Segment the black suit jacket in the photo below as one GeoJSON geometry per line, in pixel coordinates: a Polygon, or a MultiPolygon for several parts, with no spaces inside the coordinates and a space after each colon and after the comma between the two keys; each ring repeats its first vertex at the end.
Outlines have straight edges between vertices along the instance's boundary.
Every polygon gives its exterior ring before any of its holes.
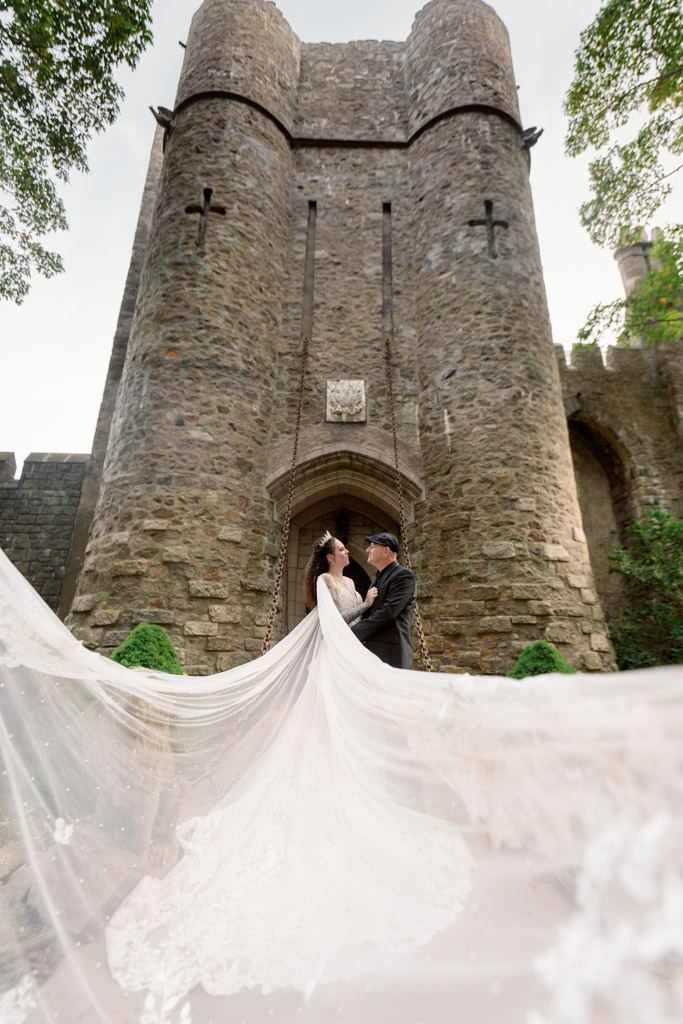
{"type": "Polygon", "coordinates": [[[395,561],[390,564],[376,576],[372,585],[378,587],[378,595],[373,604],[351,628],[354,633],[363,644],[383,661],[392,666],[406,669],[412,668],[413,660],[412,637],[412,613],[417,594],[415,577],[411,571],[395,561]]]}

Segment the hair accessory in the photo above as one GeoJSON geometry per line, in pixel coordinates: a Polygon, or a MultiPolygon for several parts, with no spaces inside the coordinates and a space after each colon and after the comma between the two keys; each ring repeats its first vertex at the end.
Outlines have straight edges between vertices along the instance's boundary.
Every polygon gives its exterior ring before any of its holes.
{"type": "Polygon", "coordinates": [[[321,549],[332,537],[331,533],[327,530],[318,541],[316,546],[321,549]]]}

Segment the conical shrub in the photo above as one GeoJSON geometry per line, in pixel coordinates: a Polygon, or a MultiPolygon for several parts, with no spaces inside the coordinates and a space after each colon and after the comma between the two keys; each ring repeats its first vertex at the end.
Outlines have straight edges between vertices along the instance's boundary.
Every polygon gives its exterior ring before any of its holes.
{"type": "Polygon", "coordinates": [[[508,674],[509,678],[520,679],[530,676],[539,675],[556,672],[569,674],[577,672],[575,668],[568,663],[556,647],[546,641],[538,640],[526,646],[520,655],[512,671],[508,674]]]}
{"type": "Polygon", "coordinates": [[[172,643],[163,628],[153,624],[142,622],[137,625],[123,642],[111,655],[111,659],[129,668],[139,666],[172,674],[182,675],[183,671],[172,643]]]}

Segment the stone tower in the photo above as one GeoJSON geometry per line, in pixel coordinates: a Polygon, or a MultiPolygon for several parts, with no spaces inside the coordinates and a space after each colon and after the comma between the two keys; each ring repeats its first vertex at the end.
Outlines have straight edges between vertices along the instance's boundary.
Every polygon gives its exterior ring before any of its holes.
{"type": "Polygon", "coordinates": [[[363,536],[379,528],[399,529],[390,417],[384,370],[384,342],[391,341],[402,479],[412,557],[430,649],[438,668],[504,673],[527,642],[546,637],[580,668],[609,669],[613,663],[584,537],[547,308],[507,33],[493,10],[479,0],[434,0],[420,11],[406,43],[301,44],[273,4],[257,0],[206,0],[193,19],[172,120],[155,146],[139,227],[138,270],[129,282],[135,313],[120,331],[68,574],[77,588],[68,622],[91,645],[107,652],[141,619],[164,624],[192,674],[221,670],[256,656],[269,607],[285,502],[304,338],[309,345],[286,593],[280,631],[301,617],[300,576],[313,539],[327,528],[349,543],[359,587],[366,580],[363,536]]]}

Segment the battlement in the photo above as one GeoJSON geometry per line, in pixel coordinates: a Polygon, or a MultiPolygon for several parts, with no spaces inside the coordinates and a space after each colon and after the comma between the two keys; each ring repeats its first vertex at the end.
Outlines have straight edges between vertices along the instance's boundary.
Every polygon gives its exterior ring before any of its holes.
{"type": "Polygon", "coordinates": [[[590,347],[577,344],[572,348],[568,362],[565,350],[562,345],[554,345],[559,367],[561,373],[624,373],[629,375],[638,374],[650,375],[657,360],[653,349],[627,348],[611,346],[604,351],[597,347],[590,347]]]}
{"type": "Polygon", "coordinates": [[[597,447],[607,446],[624,465],[623,471],[633,482],[633,506],[629,518],[641,516],[647,508],[662,507],[679,515],[683,507],[683,471],[681,467],[680,443],[683,438],[683,347],[675,343],[646,349],[609,347],[604,354],[600,349],[574,346],[568,362],[562,346],[555,346],[566,413],[570,423],[582,424],[581,430],[590,432],[597,447]],[[677,432],[671,429],[672,422],[677,425],[677,432]]]}
{"type": "Polygon", "coordinates": [[[434,0],[417,14],[409,38],[404,42],[365,40],[341,44],[301,43],[275,5],[264,0],[206,0],[193,19],[175,105],[176,114],[200,101],[221,98],[257,108],[277,125],[295,146],[316,141],[362,141],[366,143],[406,145],[432,122],[453,112],[470,109],[489,110],[518,125],[519,112],[507,31],[493,9],[479,0],[434,0]]]}
{"type": "Polygon", "coordinates": [[[33,452],[25,459],[20,479],[15,480],[16,460],[14,452],[0,452],[0,544],[7,555],[27,578],[53,610],[57,609],[77,512],[85,469],[90,456],[85,454],[49,453],[33,452]]]}

